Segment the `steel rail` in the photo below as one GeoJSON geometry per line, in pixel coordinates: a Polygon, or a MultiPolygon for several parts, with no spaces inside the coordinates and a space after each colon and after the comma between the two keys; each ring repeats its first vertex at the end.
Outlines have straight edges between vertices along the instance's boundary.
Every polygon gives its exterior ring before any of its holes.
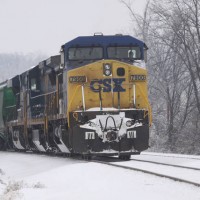
{"type": "Polygon", "coordinates": [[[131,161],[144,162],[155,164],[161,165],[174,167],[186,169],[197,170],[199,170],[200,172],[200,168],[190,167],[180,165],[170,164],[164,163],[153,161],[144,160],[136,159],[131,159],[131,161]]]}
{"type": "MultiPolygon", "coordinates": [[[[188,157],[183,155],[184,156],[180,155],[182,156],[178,156],[166,155],[167,154],[162,155],[147,153],[149,154],[142,153],[141,155],[147,156],[151,156],[164,157],[176,158],[185,159],[200,160],[200,156],[199,158],[192,157],[188,157]]],[[[193,155],[189,155],[187,156],[191,156],[193,155]]]]}
{"type": "Polygon", "coordinates": [[[174,181],[185,183],[199,187],[200,187],[200,183],[195,182],[184,179],[183,179],[176,177],[167,175],[160,173],[158,173],[142,169],[134,167],[124,166],[112,163],[105,162],[101,161],[97,161],[93,160],[91,162],[99,163],[102,164],[115,167],[120,168],[122,168],[128,170],[136,171],[148,174],[153,175],[164,178],[167,178],[174,181]]]}

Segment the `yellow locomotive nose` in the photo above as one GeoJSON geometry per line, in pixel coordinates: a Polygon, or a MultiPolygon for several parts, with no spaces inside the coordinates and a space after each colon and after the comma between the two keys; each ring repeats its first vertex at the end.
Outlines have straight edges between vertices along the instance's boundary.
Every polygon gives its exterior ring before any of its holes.
{"type": "Polygon", "coordinates": [[[148,101],[147,86],[146,75],[147,73],[145,69],[115,60],[103,60],[72,70],[68,72],[68,100],[69,104],[68,108],[68,112],[74,111],[84,107],[87,109],[99,107],[101,103],[104,108],[134,108],[149,109],[150,107],[148,101]],[[83,96],[83,92],[84,94],[84,99],[83,96]]]}

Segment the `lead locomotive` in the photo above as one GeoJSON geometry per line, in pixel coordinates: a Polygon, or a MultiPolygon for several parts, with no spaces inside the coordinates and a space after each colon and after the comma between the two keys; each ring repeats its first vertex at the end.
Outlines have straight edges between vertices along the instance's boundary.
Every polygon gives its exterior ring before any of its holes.
{"type": "Polygon", "coordinates": [[[24,151],[29,150],[43,152],[60,152],[68,155],[77,154],[82,154],[84,158],[88,158],[92,155],[117,155],[123,159],[129,159],[131,154],[138,154],[142,151],[148,149],[149,137],[149,127],[151,124],[151,109],[148,101],[147,84],[147,71],[145,67],[147,47],[143,42],[130,36],[117,35],[113,36],[94,35],[94,36],[79,37],[65,44],[61,48],[60,55],[53,56],[48,59],[41,62],[36,66],[19,75],[0,84],[0,149],[11,148],[24,151]]]}

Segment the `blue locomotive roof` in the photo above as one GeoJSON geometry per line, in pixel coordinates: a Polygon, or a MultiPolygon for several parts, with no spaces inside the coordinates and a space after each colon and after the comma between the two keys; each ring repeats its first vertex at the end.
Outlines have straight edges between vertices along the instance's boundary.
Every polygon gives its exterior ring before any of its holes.
{"type": "Polygon", "coordinates": [[[68,49],[69,47],[88,46],[104,46],[104,47],[108,46],[117,45],[128,46],[132,45],[141,47],[142,48],[147,46],[141,41],[131,36],[127,35],[117,35],[109,36],[99,35],[95,35],[93,36],[81,36],[74,39],[70,41],[64,45],[65,49],[68,49]]]}

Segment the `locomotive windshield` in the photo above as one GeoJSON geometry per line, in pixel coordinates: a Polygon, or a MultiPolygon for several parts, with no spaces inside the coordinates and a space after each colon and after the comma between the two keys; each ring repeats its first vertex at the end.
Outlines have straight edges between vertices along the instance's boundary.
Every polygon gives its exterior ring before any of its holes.
{"type": "Polygon", "coordinates": [[[108,54],[108,58],[113,59],[132,59],[137,60],[141,59],[141,54],[140,47],[135,46],[129,47],[131,46],[127,47],[121,47],[118,46],[114,47],[108,47],[107,50],[108,54]]]}
{"type": "Polygon", "coordinates": [[[103,48],[101,47],[79,47],[75,48],[69,48],[68,55],[68,59],[71,60],[95,60],[102,59],[103,57],[103,48]]]}

